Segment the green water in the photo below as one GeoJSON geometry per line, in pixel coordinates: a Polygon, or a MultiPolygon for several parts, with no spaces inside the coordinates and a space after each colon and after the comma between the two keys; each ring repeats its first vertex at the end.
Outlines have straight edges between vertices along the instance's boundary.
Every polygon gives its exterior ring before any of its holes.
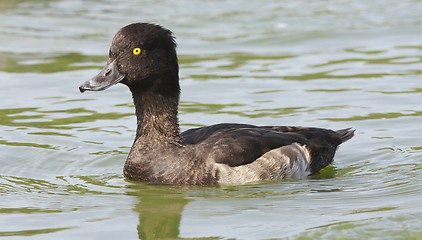
{"type": "Polygon", "coordinates": [[[422,108],[422,2],[409,0],[399,1],[172,1],[16,1],[2,0],[0,4],[0,202],[0,237],[11,239],[173,239],[177,238],[234,239],[422,239],[422,142],[421,138],[422,108]],[[177,187],[150,185],[126,181],[122,175],[122,167],[135,135],[135,121],[131,97],[126,87],[118,85],[103,92],[79,94],[78,86],[98,72],[105,63],[111,38],[119,28],[129,23],[138,21],[159,23],[171,29],[177,37],[182,91],[179,117],[182,129],[223,122],[238,122],[262,125],[297,125],[333,128],[353,127],[357,129],[355,138],[340,147],[334,164],[310,179],[221,187],[177,187]]]}

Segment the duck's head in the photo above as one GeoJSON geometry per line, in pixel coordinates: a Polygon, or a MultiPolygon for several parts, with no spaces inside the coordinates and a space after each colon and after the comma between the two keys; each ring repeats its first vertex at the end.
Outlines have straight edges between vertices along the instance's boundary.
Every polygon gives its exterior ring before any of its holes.
{"type": "Polygon", "coordinates": [[[128,86],[133,93],[141,93],[144,91],[152,91],[163,94],[168,93],[178,94],[180,90],[178,78],[178,67],[176,49],[176,44],[172,32],[158,25],[143,23],[135,23],[126,26],[119,30],[114,37],[109,52],[109,58],[107,64],[100,73],[91,79],[83,83],[79,88],[80,92],[89,91],[100,91],[108,88],[118,83],[122,83],[128,86]]]}

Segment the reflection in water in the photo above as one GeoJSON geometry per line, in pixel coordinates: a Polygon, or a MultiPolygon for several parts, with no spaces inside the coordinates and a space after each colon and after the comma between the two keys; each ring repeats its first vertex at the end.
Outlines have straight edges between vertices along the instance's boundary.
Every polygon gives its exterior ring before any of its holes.
{"type": "Polygon", "coordinates": [[[139,220],[140,222],[137,229],[138,231],[138,235],[140,239],[152,239],[173,238],[177,238],[179,234],[179,227],[183,208],[187,204],[188,200],[180,198],[181,199],[171,199],[149,198],[144,198],[140,200],[140,203],[136,207],[136,209],[139,213],[139,220]]]}
{"type": "Polygon", "coordinates": [[[139,239],[174,239],[179,237],[179,227],[183,210],[185,206],[190,200],[184,198],[182,189],[156,186],[149,186],[141,185],[141,188],[131,194],[137,195],[139,203],[135,207],[135,211],[139,212],[139,224],[137,228],[139,239]]]}

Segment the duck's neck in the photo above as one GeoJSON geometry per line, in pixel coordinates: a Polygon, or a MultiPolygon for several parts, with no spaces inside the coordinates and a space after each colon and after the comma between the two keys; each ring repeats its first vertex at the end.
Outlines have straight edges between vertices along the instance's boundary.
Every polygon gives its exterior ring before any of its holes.
{"type": "Polygon", "coordinates": [[[141,138],[144,144],[155,143],[159,142],[162,143],[181,144],[181,139],[177,115],[178,113],[179,92],[176,94],[170,95],[159,93],[152,91],[143,91],[139,92],[133,91],[132,92],[137,118],[137,128],[135,141],[141,138]]]}

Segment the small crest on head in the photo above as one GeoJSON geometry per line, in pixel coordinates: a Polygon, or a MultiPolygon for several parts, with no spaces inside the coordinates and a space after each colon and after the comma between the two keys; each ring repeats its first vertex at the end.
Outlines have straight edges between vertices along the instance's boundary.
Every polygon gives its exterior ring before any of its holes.
{"type": "Polygon", "coordinates": [[[147,23],[134,23],[126,26],[122,28],[117,32],[113,41],[117,45],[121,45],[123,49],[123,47],[130,45],[130,43],[137,43],[132,50],[134,55],[139,55],[144,51],[152,49],[158,47],[162,47],[168,49],[176,47],[175,39],[171,31],[159,25],[147,23]]]}

